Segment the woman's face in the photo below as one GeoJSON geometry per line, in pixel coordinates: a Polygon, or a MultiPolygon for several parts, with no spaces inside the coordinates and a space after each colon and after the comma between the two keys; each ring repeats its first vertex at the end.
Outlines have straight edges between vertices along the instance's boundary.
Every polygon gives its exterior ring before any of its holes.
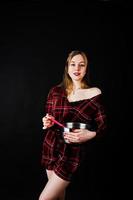
{"type": "Polygon", "coordinates": [[[68,66],[68,73],[72,80],[73,81],[81,81],[83,78],[86,72],[86,68],[87,68],[85,61],[82,55],[78,54],[79,55],[75,55],[71,60],[68,66]]]}

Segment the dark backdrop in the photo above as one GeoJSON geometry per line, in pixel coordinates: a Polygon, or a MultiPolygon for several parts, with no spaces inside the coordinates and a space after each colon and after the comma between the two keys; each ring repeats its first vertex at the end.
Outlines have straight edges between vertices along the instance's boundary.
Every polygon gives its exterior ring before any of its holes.
{"type": "Polygon", "coordinates": [[[1,15],[0,22],[0,91],[1,95],[0,100],[0,183],[1,196],[6,200],[10,199],[23,200],[37,200],[40,193],[47,179],[45,173],[40,164],[42,143],[43,139],[42,120],[44,112],[44,106],[47,94],[50,88],[61,81],[65,62],[68,54],[71,50],[78,49],[87,52],[90,58],[90,74],[91,82],[102,89],[105,103],[108,120],[108,128],[106,136],[102,139],[100,143],[90,146],[90,156],[84,167],[68,188],[67,199],[88,199],[93,200],[114,199],[124,195],[126,183],[124,179],[129,176],[125,167],[128,163],[125,151],[130,149],[127,138],[129,134],[129,124],[127,127],[127,113],[130,108],[130,99],[131,93],[130,85],[131,75],[130,71],[131,67],[131,41],[132,37],[131,30],[132,18],[131,9],[131,5],[124,3],[113,3],[110,1],[99,1],[96,3],[82,4],[82,2],[74,4],[70,3],[62,4],[60,9],[57,5],[45,6],[39,1],[33,1],[25,3],[22,1],[12,1],[0,4],[0,11],[1,15]]]}

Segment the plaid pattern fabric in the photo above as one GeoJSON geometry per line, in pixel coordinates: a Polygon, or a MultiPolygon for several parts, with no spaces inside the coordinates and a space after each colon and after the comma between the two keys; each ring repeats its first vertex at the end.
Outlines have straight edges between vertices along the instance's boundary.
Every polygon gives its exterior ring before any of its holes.
{"type": "MultiPolygon", "coordinates": [[[[55,117],[55,119],[61,123],[70,122],[74,122],[91,123],[92,119],[97,123],[96,137],[102,135],[106,127],[106,117],[104,107],[102,103],[102,95],[100,94],[96,96],[89,99],[86,99],[75,102],[69,102],[65,93],[64,89],[58,86],[54,86],[50,91],[48,95],[45,110],[45,112],[50,114],[55,117]]],[[[56,125],[46,130],[45,131],[45,136],[43,144],[42,159],[42,164],[45,168],[54,170],[56,174],[60,177],[65,180],[71,180],[73,173],[75,172],[81,161],[82,151],[84,144],[73,145],[64,143],[61,131],[57,125],[56,125]]]]}

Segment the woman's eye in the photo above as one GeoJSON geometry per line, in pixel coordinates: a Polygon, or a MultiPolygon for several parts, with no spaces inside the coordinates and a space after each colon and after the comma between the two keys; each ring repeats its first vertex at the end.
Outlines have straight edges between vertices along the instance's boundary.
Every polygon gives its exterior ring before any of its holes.
{"type": "Polygon", "coordinates": [[[80,64],[80,67],[85,67],[85,65],[84,64],[80,64]]]}
{"type": "MultiPolygon", "coordinates": [[[[71,63],[70,66],[75,67],[77,65],[75,63],[71,63]]],[[[85,64],[78,64],[79,67],[85,67],[85,64]]]]}
{"type": "Polygon", "coordinates": [[[75,64],[73,63],[71,63],[70,66],[75,66],[75,64]]]}

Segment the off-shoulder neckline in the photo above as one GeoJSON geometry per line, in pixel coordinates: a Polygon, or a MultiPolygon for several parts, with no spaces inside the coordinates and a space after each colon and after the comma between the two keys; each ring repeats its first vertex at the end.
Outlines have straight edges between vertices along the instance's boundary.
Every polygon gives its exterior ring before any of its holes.
{"type": "Polygon", "coordinates": [[[69,101],[67,97],[67,99],[69,103],[76,103],[84,101],[88,101],[89,100],[90,101],[95,98],[102,95],[102,93],[100,93],[90,98],[83,99],[75,101],[69,101]]]}

